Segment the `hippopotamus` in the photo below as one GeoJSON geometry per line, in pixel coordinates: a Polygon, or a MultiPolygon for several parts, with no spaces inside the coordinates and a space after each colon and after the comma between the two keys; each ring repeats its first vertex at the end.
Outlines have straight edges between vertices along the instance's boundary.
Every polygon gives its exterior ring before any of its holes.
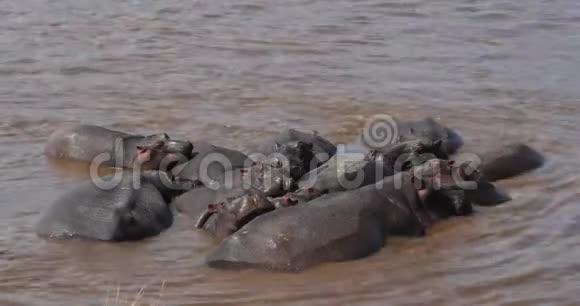
{"type": "Polygon", "coordinates": [[[532,148],[525,144],[519,143],[513,143],[502,147],[485,152],[479,155],[481,159],[482,163],[479,168],[483,179],[492,182],[518,176],[524,173],[538,168],[542,166],[544,162],[544,157],[532,148]]]}
{"type": "Polygon", "coordinates": [[[195,142],[193,153],[193,158],[188,162],[173,168],[172,173],[178,177],[207,184],[223,175],[225,172],[245,167],[249,167],[253,162],[247,155],[239,151],[219,146],[204,142],[195,142]]]}
{"type": "Polygon", "coordinates": [[[282,168],[275,168],[267,164],[255,163],[251,167],[232,170],[224,173],[211,182],[195,188],[176,198],[174,203],[177,210],[196,220],[197,220],[206,209],[208,204],[222,202],[227,199],[236,198],[241,196],[249,192],[249,190],[258,191],[266,197],[278,197],[292,191],[296,190],[296,185],[292,178],[281,172],[282,168]]]}
{"type": "Polygon", "coordinates": [[[45,147],[45,155],[54,158],[78,160],[88,162],[100,162],[100,165],[121,168],[133,168],[138,167],[142,169],[157,170],[165,168],[160,170],[169,170],[174,166],[191,158],[193,146],[191,142],[187,141],[173,140],[165,133],[149,135],[149,136],[134,135],[93,125],[76,125],[59,129],[51,134],[45,147]]]}
{"type": "Polygon", "coordinates": [[[170,176],[166,172],[152,171],[145,171],[140,174],[125,172],[118,178],[114,176],[105,178],[101,185],[92,181],[80,185],[76,188],[62,196],[53,203],[44,214],[36,226],[36,231],[39,236],[49,238],[70,239],[75,238],[92,240],[115,241],[138,240],[157,235],[170,226],[173,220],[172,212],[168,205],[171,199],[192,187],[192,182],[179,180],[170,176]]]}
{"type": "Polygon", "coordinates": [[[223,200],[219,202],[206,205],[206,209],[196,221],[195,227],[207,230],[212,233],[217,239],[221,240],[235,232],[243,226],[258,216],[270,212],[276,208],[261,191],[251,188],[234,197],[227,197],[223,200]]]}
{"type": "Polygon", "coordinates": [[[437,140],[433,141],[425,138],[421,138],[384,146],[377,149],[372,149],[364,159],[382,161],[385,166],[395,172],[399,172],[407,170],[411,167],[419,165],[430,159],[448,159],[449,157],[442,147],[442,140],[437,140]]]}
{"type": "Polygon", "coordinates": [[[288,129],[283,131],[264,142],[258,145],[254,148],[253,152],[260,153],[268,156],[269,155],[280,151],[279,146],[287,144],[307,144],[311,146],[312,157],[310,156],[306,169],[308,171],[313,169],[324,163],[329,159],[336,154],[337,148],[333,143],[319,135],[315,130],[311,133],[302,132],[295,129],[288,129]]]}
{"type": "Polygon", "coordinates": [[[543,164],[544,160],[541,154],[524,144],[518,143],[513,143],[502,147],[490,150],[480,154],[459,154],[451,158],[456,166],[471,177],[471,181],[477,184],[470,186],[463,186],[465,197],[474,204],[482,206],[495,206],[511,200],[511,198],[507,192],[493,185],[495,181],[514,177],[537,168],[543,164]]]}
{"type": "Polygon", "coordinates": [[[368,256],[382,249],[387,235],[398,235],[416,237],[425,235],[426,228],[432,221],[423,201],[431,198],[426,190],[418,190],[415,176],[410,172],[401,172],[373,184],[357,189],[323,195],[303,205],[298,205],[276,210],[259,216],[225,239],[206,257],[206,262],[210,267],[226,269],[242,269],[251,268],[286,271],[299,271],[321,263],[351,260],[368,256]]]}
{"type": "Polygon", "coordinates": [[[359,188],[376,182],[380,180],[384,177],[393,174],[393,171],[384,165],[383,161],[376,159],[369,159],[365,156],[360,154],[337,154],[321,166],[307,173],[297,182],[299,190],[306,190],[310,188],[324,193],[342,191],[359,188]]]}
{"type": "Polygon", "coordinates": [[[300,201],[309,200],[314,196],[329,192],[343,191],[362,187],[377,182],[383,178],[408,169],[422,164],[431,159],[443,159],[448,157],[442,147],[443,142],[441,139],[432,141],[422,138],[414,140],[410,140],[372,150],[364,156],[360,154],[337,154],[324,164],[304,175],[298,182],[298,191],[291,198],[300,198],[300,201]],[[307,192],[312,189],[318,192],[307,192]]]}
{"type": "Polygon", "coordinates": [[[281,144],[274,144],[268,154],[260,153],[255,153],[251,155],[253,160],[270,165],[276,168],[284,168],[287,174],[292,178],[296,180],[310,170],[313,164],[318,165],[318,162],[314,161],[313,145],[311,143],[307,143],[300,141],[293,141],[281,144]]]}
{"type": "MultiPolygon", "coordinates": [[[[384,146],[388,146],[402,142],[413,140],[420,140],[433,143],[441,140],[441,151],[448,155],[455,153],[463,144],[463,139],[457,132],[439,123],[431,117],[427,117],[420,120],[401,120],[394,117],[393,121],[396,127],[390,127],[396,132],[391,141],[384,146]]],[[[363,131],[363,134],[359,137],[363,144],[372,149],[381,149],[384,147],[374,147],[375,144],[364,137],[368,132],[373,133],[373,131],[363,131]]],[[[378,141],[378,144],[383,145],[383,141],[378,141]]],[[[442,155],[440,158],[444,158],[442,155]]]]}
{"type": "Polygon", "coordinates": [[[206,185],[211,185],[216,183],[223,184],[224,178],[233,176],[238,177],[240,173],[245,173],[242,169],[251,169],[246,171],[255,174],[251,177],[277,182],[287,181],[287,179],[296,180],[304,174],[312,158],[312,145],[297,141],[273,146],[271,154],[267,156],[263,154],[252,154],[248,156],[241,152],[209,144],[198,145],[196,142],[194,148],[202,148],[200,149],[194,149],[194,156],[190,161],[183,165],[176,167],[173,171],[174,175],[192,180],[197,180],[206,185]]]}

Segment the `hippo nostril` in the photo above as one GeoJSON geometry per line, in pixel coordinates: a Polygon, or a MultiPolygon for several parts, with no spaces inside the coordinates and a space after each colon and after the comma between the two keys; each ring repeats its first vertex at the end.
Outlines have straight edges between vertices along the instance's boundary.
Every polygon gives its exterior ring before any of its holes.
{"type": "Polygon", "coordinates": [[[449,166],[453,166],[455,163],[455,161],[453,160],[449,160],[448,163],[449,166]]]}

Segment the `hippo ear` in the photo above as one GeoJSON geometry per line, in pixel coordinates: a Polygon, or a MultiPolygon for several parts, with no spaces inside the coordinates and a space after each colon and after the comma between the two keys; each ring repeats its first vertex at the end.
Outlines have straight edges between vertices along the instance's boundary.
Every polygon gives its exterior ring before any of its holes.
{"type": "Polygon", "coordinates": [[[281,145],[279,143],[275,142],[273,146],[273,148],[276,152],[277,151],[279,150],[281,145]]]}
{"type": "Polygon", "coordinates": [[[165,133],[162,133],[163,138],[167,140],[171,139],[170,138],[170,137],[167,133],[163,132],[165,133]]]}

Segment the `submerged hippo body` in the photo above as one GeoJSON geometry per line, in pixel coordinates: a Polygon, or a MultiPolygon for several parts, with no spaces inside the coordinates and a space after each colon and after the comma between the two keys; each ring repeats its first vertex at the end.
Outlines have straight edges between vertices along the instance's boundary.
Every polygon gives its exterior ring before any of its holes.
{"type": "Polygon", "coordinates": [[[137,177],[132,173],[124,173],[119,183],[111,189],[98,188],[93,182],[86,182],[56,200],[49,208],[41,218],[36,227],[36,231],[39,236],[50,238],[69,239],[73,238],[110,241],[138,240],[157,235],[171,225],[173,218],[172,213],[167,203],[176,195],[191,187],[189,182],[180,182],[172,181],[164,172],[148,171],[137,177]],[[139,181],[139,185],[135,185],[134,181],[139,181]]]}
{"type": "Polygon", "coordinates": [[[193,145],[188,141],[173,140],[165,133],[147,136],[133,135],[92,125],[78,125],[60,129],[51,134],[45,147],[45,154],[53,158],[79,160],[79,161],[92,162],[97,159],[101,161],[101,165],[105,166],[123,168],[133,168],[138,164],[143,169],[157,170],[162,166],[170,167],[191,157],[193,145]]]}
{"type": "Polygon", "coordinates": [[[524,173],[538,168],[542,166],[544,162],[544,158],[541,154],[525,144],[517,143],[513,143],[497,149],[480,154],[482,161],[480,169],[482,175],[482,179],[492,182],[518,176],[524,173]]]}
{"type": "Polygon", "coordinates": [[[261,144],[256,147],[254,151],[265,155],[269,155],[278,151],[277,145],[282,145],[300,142],[311,146],[312,155],[311,159],[314,160],[312,167],[307,167],[307,171],[322,164],[336,154],[337,146],[321,136],[316,132],[307,133],[292,129],[287,129],[261,144]]]}
{"type": "Polygon", "coordinates": [[[421,210],[417,192],[406,173],[384,179],[376,185],[370,185],[359,189],[325,195],[306,204],[280,209],[258,217],[224,240],[206,259],[208,265],[215,268],[236,269],[252,268],[288,271],[298,271],[321,263],[350,260],[365,257],[381,249],[388,234],[417,236],[423,235],[425,229],[423,220],[426,216],[421,210]],[[396,179],[402,180],[403,188],[395,188],[396,179]]]}

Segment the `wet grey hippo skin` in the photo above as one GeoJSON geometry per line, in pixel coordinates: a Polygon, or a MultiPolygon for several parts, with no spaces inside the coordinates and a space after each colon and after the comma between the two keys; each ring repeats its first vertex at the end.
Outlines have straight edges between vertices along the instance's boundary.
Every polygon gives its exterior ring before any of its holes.
{"type": "Polygon", "coordinates": [[[472,173],[473,179],[477,184],[477,188],[465,188],[465,195],[469,201],[476,205],[485,206],[493,206],[501,204],[511,200],[511,198],[507,192],[493,185],[492,182],[521,175],[527,172],[542,166],[544,159],[541,154],[524,144],[515,143],[480,154],[475,155],[469,154],[460,154],[453,157],[457,165],[464,168],[463,172],[472,173]]]}
{"type": "Polygon", "coordinates": [[[483,162],[479,170],[481,171],[482,179],[492,182],[518,176],[529,171],[536,169],[542,166],[544,162],[544,158],[541,154],[525,144],[517,143],[513,143],[497,149],[482,153],[480,156],[483,162]]]}
{"type": "Polygon", "coordinates": [[[389,169],[379,160],[368,160],[363,156],[343,154],[337,154],[324,164],[304,175],[298,182],[298,188],[304,190],[311,188],[318,190],[324,193],[331,192],[346,191],[344,190],[354,189],[374,183],[386,176],[392,175],[393,171],[389,169]]]}
{"type": "Polygon", "coordinates": [[[253,162],[248,156],[241,152],[236,150],[223,147],[204,142],[194,142],[193,158],[186,163],[175,167],[172,171],[173,174],[182,178],[192,180],[197,180],[205,184],[217,179],[227,171],[250,166],[253,162]]]}
{"type": "Polygon", "coordinates": [[[234,269],[254,268],[287,271],[299,271],[311,266],[327,262],[351,260],[371,255],[382,248],[387,235],[422,236],[425,231],[425,223],[429,217],[423,208],[413,181],[408,173],[400,173],[380,181],[375,185],[369,185],[359,189],[325,195],[306,204],[276,210],[258,217],[224,240],[206,259],[208,265],[215,268],[234,269]],[[402,183],[402,188],[395,188],[397,180],[402,183]]]}
{"type": "Polygon", "coordinates": [[[233,198],[241,196],[251,189],[259,190],[266,197],[274,197],[283,195],[296,189],[296,185],[293,180],[285,175],[278,173],[283,170],[259,163],[255,163],[251,168],[242,168],[229,171],[218,177],[211,183],[195,188],[176,198],[174,204],[178,211],[196,220],[198,219],[202,212],[206,210],[208,204],[217,203],[229,198],[233,198]]]}
{"type": "MultiPolygon", "coordinates": [[[[414,140],[421,140],[431,142],[442,141],[441,149],[445,154],[450,155],[456,152],[463,144],[462,137],[455,131],[439,123],[431,117],[427,117],[420,120],[400,120],[395,118],[397,133],[396,143],[414,140]]],[[[359,137],[364,145],[369,146],[370,144],[366,143],[364,137],[359,137]]],[[[382,149],[380,148],[370,147],[370,149],[382,149]]],[[[443,156],[439,156],[440,158],[444,158],[443,156]]]]}
{"type": "Polygon", "coordinates": [[[140,184],[137,188],[134,184],[134,173],[125,172],[119,184],[111,189],[101,189],[91,182],[87,182],[68,192],[55,201],[47,210],[37,224],[36,231],[39,236],[48,238],[67,239],[71,238],[111,241],[138,240],[157,235],[171,225],[173,220],[173,215],[167,203],[174,197],[192,187],[190,181],[178,181],[168,176],[165,172],[147,171],[140,176],[140,184]]]}
{"type": "Polygon", "coordinates": [[[286,169],[286,173],[295,180],[297,180],[307,172],[314,166],[318,166],[318,162],[314,160],[313,146],[311,143],[307,143],[300,141],[293,141],[281,144],[274,144],[271,149],[271,152],[267,154],[260,154],[262,153],[251,155],[254,160],[278,168],[282,168],[286,169]]]}
{"type": "Polygon", "coordinates": [[[386,167],[393,169],[393,171],[398,172],[408,169],[409,167],[418,165],[429,159],[437,158],[440,159],[448,159],[449,155],[444,151],[442,139],[433,141],[428,139],[416,139],[397,143],[380,148],[372,150],[368,153],[366,159],[371,160],[382,160],[386,167]]]}
{"type": "Polygon", "coordinates": [[[270,200],[276,208],[291,207],[289,206],[299,205],[308,202],[321,196],[329,192],[327,190],[323,191],[312,188],[308,188],[306,189],[299,189],[293,192],[285,194],[284,196],[271,198],[270,200]]]}
{"type": "Polygon", "coordinates": [[[305,160],[308,160],[305,156],[311,155],[311,146],[300,142],[295,142],[281,145],[274,145],[273,149],[275,152],[267,156],[262,155],[258,156],[254,155],[248,156],[241,152],[234,150],[208,144],[201,144],[195,143],[194,155],[193,159],[183,165],[176,166],[173,171],[174,175],[192,180],[198,180],[205,185],[211,185],[217,182],[222,184],[225,177],[234,175],[234,180],[239,180],[239,169],[246,168],[252,174],[252,178],[259,178],[262,180],[277,181],[281,184],[289,178],[295,180],[303,175],[306,171],[304,167],[305,160]],[[252,157],[262,157],[261,160],[252,159],[252,157]]]}
{"type": "Polygon", "coordinates": [[[311,150],[313,155],[310,159],[314,159],[313,166],[306,167],[306,171],[313,169],[315,167],[324,163],[331,157],[335,155],[337,150],[336,146],[328,140],[324,138],[314,131],[310,133],[303,132],[293,129],[287,129],[261,144],[255,147],[253,151],[267,155],[280,151],[275,146],[276,144],[281,145],[292,143],[300,142],[308,144],[312,146],[311,150]]]}
{"type": "Polygon", "coordinates": [[[101,162],[104,166],[124,168],[133,168],[138,162],[143,169],[157,170],[164,167],[170,168],[177,163],[185,161],[190,158],[193,146],[189,141],[172,140],[166,133],[145,136],[133,135],[92,125],[77,125],[56,130],[51,134],[45,147],[45,154],[50,157],[64,159],[69,159],[90,162],[103,153],[108,153],[109,158],[101,162]]]}
{"type": "Polygon", "coordinates": [[[419,165],[431,159],[442,158],[446,158],[447,154],[441,150],[443,142],[439,140],[432,141],[423,139],[416,140],[410,140],[370,151],[364,158],[360,159],[360,155],[344,154],[337,154],[324,164],[304,175],[298,182],[299,189],[304,190],[311,188],[319,191],[323,193],[330,192],[344,191],[350,189],[362,187],[376,182],[387,176],[393,175],[394,173],[406,170],[413,166],[419,165]],[[361,180],[358,184],[354,184],[357,180],[361,180]]]}
{"type": "Polygon", "coordinates": [[[481,173],[477,171],[471,171],[466,169],[466,164],[455,160],[442,160],[432,159],[419,166],[414,167],[412,171],[421,172],[422,174],[416,174],[417,177],[422,177],[425,182],[431,182],[428,178],[434,174],[429,172],[433,169],[442,169],[444,172],[435,173],[435,175],[439,174],[442,180],[434,180],[439,185],[434,188],[437,192],[441,193],[440,199],[445,199],[456,204],[456,215],[464,215],[459,211],[470,211],[472,208],[460,208],[462,204],[486,206],[494,206],[512,200],[508,193],[489,182],[481,178],[481,173]],[[434,163],[440,163],[443,167],[433,167],[428,165],[434,163]]]}

